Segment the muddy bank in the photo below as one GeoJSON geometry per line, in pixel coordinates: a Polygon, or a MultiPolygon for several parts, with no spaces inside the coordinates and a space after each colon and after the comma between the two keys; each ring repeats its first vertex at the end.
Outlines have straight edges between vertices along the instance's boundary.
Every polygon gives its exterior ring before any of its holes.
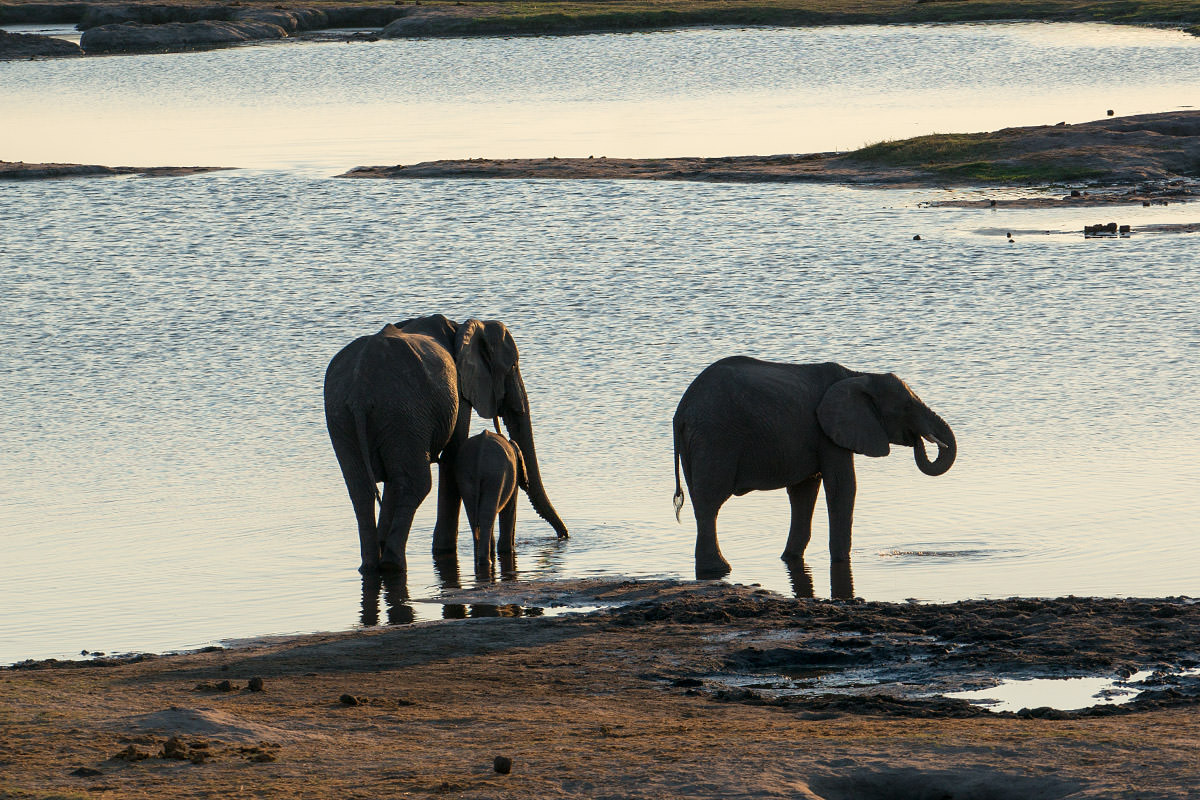
{"type": "Polygon", "coordinates": [[[1069,182],[1092,189],[1071,191],[1060,197],[1014,200],[970,201],[969,205],[1094,205],[1188,199],[1200,191],[1193,179],[1200,175],[1200,111],[1181,111],[1111,118],[1085,123],[1009,128],[989,133],[935,135],[873,145],[853,152],[791,155],[647,159],[574,158],[446,160],[408,165],[355,167],[340,178],[475,178],[668,180],[722,182],[813,182],[901,187],[933,187],[989,184],[1033,186],[1069,182]]]}
{"type": "Polygon", "coordinates": [[[937,606],[786,599],[759,589],[714,583],[578,581],[501,586],[453,598],[463,603],[624,603],[617,609],[581,615],[461,620],[265,641],[238,649],[73,667],[46,662],[0,671],[0,791],[15,796],[104,792],[108,797],[282,795],[309,797],[449,796],[472,798],[620,797],[825,798],[925,797],[930,786],[942,797],[1043,798],[1174,798],[1195,796],[1194,776],[1200,772],[1194,687],[1179,684],[1120,713],[1062,718],[1046,713],[998,716],[942,700],[879,692],[784,701],[729,687],[727,679],[803,663],[838,670],[878,661],[904,667],[1028,674],[1196,664],[1200,606],[1187,599],[1133,600],[1086,599],[978,601],[937,606]]]}
{"type": "Polygon", "coordinates": [[[83,55],[82,50],[72,42],[41,35],[0,31],[0,60],[71,57],[83,55]]]}
{"type": "Polygon", "coordinates": [[[140,167],[88,165],[49,163],[33,163],[0,161],[0,180],[35,180],[80,177],[96,177],[126,175],[140,175],[150,177],[180,176],[229,169],[224,167],[140,167]]]}

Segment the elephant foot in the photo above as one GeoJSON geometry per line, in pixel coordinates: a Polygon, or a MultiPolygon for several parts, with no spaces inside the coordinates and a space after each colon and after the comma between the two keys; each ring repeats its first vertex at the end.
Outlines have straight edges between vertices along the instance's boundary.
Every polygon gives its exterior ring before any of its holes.
{"type": "Polygon", "coordinates": [[[406,563],[402,560],[382,559],[379,564],[378,571],[384,574],[397,574],[406,572],[406,563]]]}
{"type": "Polygon", "coordinates": [[[701,559],[697,558],[695,571],[697,580],[710,580],[723,578],[731,572],[731,566],[724,558],[719,556],[715,558],[701,559]]]}
{"type": "Polygon", "coordinates": [[[358,571],[361,575],[368,576],[377,575],[380,571],[379,563],[371,563],[363,562],[358,569],[358,571]]]}

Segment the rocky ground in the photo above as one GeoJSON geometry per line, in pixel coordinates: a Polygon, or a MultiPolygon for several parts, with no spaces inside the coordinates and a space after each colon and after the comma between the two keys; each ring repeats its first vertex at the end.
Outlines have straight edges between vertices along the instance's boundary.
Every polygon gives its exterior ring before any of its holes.
{"type": "Polygon", "coordinates": [[[583,615],[477,618],[293,638],[187,655],[28,663],[0,672],[0,797],[451,797],[810,798],[1200,798],[1197,701],[1200,687],[1167,674],[1200,663],[1200,605],[1190,600],[1019,599],[934,605],[789,600],[755,588],[712,583],[582,582],[518,584],[455,598],[484,614],[560,603],[619,604],[613,609],[583,615]],[[1138,702],[1070,714],[1041,709],[1000,716],[896,682],[850,694],[783,698],[735,685],[735,678],[796,668],[836,671],[866,664],[956,685],[954,676],[1114,674],[1141,668],[1161,670],[1138,702]]]}

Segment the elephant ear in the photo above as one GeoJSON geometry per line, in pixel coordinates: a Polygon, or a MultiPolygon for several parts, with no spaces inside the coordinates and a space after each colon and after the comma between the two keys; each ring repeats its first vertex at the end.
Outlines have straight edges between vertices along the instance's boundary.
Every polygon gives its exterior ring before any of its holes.
{"type": "Polygon", "coordinates": [[[817,418],[824,433],[836,444],[857,453],[871,457],[881,457],[890,454],[890,445],[886,431],[880,420],[869,391],[867,375],[842,380],[832,385],[825,393],[817,409],[817,418]]]}
{"type": "Polygon", "coordinates": [[[502,322],[471,319],[459,326],[456,339],[455,357],[460,395],[485,419],[493,418],[500,413],[505,399],[508,377],[517,364],[518,354],[514,340],[502,322]]]}

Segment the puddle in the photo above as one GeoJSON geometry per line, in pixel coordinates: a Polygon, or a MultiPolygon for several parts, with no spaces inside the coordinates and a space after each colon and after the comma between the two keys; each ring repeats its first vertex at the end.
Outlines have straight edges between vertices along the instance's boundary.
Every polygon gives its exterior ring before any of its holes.
{"type": "Polygon", "coordinates": [[[1125,679],[1111,679],[1098,677],[1016,679],[1004,679],[996,686],[984,689],[943,693],[945,697],[965,700],[998,712],[1048,707],[1058,710],[1073,711],[1105,704],[1123,704],[1135,699],[1144,687],[1133,685],[1153,676],[1153,671],[1145,670],[1125,679]]]}
{"type": "Polygon", "coordinates": [[[516,617],[550,617],[576,613],[588,613],[606,608],[608,606],[564,606],[547,608],[536,606],[524,606],[517,604],[461,604],[447,603],[442,606],[442,619],[449,619],[516,617]]]}

